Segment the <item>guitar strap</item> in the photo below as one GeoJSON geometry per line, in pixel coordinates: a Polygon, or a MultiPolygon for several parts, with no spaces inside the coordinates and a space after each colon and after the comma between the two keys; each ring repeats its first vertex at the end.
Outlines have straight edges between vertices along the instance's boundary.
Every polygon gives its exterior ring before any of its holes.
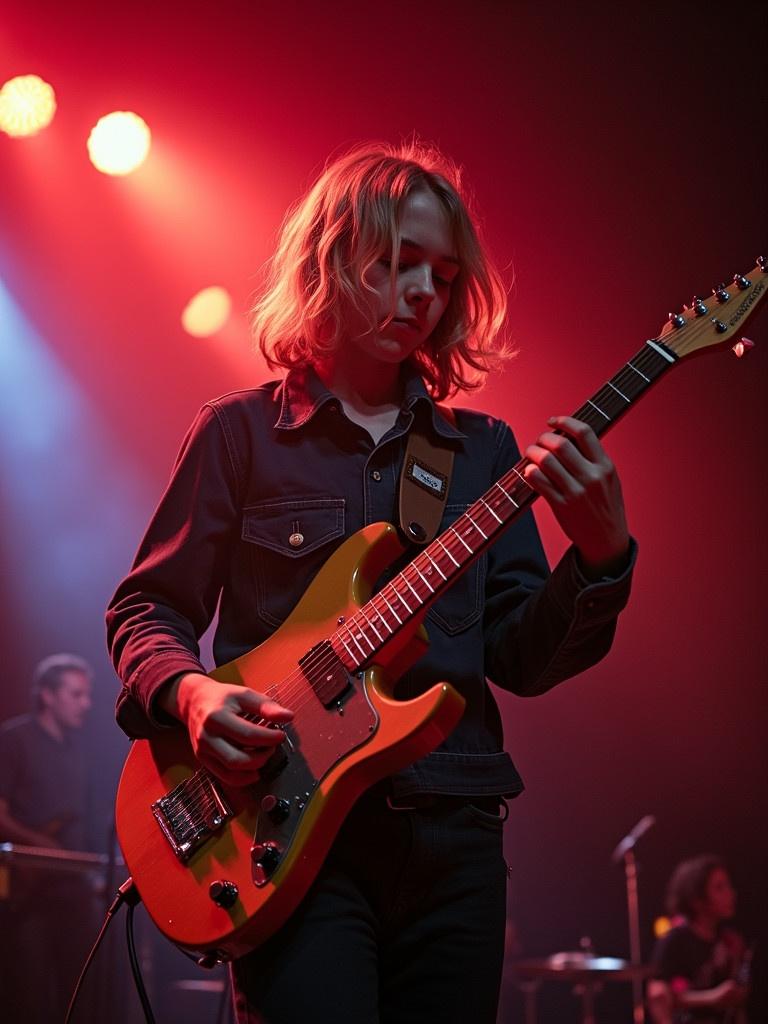
{"type": "MultiPolygon", "coordinates": [[[[402,531],[411,542],[421,546],[430,543],[438,533],[449,489],[454,457],[454,450],[444,444],[438,445],[415,424],[409,435],[399,488],[399,518],[402,531]]],[[[439,413],[454,426],[455,416],[453,410],[445,406],[435,406],[439,413]]]]}

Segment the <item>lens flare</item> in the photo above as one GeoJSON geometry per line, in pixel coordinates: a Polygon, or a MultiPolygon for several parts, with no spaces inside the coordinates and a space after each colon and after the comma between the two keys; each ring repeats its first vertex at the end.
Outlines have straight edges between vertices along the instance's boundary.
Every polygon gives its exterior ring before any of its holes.
{"type": "Polygon", "coordinates": [[[192,298],[183,311],[181,318],[182,325],[187,332],[196,337],[208,337],[218,332],[226,323],[231,313],[232,303],[230,295],[224,288],[217,286],[212,286],[203,289],[192,298]]]}
{"type": "Polygon", "coordinates": [[[0,129],[12,137],[22,137],[34,135],[50,124],[56,111],[56,98],[52,86],[37,75],[31,74],[15,77],[6,81],[0,90],[0,129]]]}
{"type": "Polygon", "coordinates": [[[126,175],[137,169],[146,160],[151,144],[151,132],[145,121],[135,113],[126,111],[116,111],[102,117],[93,128],[87,142],[88,151],[91,161],[98,170],[106,174],[115,176],[126,175]]]}

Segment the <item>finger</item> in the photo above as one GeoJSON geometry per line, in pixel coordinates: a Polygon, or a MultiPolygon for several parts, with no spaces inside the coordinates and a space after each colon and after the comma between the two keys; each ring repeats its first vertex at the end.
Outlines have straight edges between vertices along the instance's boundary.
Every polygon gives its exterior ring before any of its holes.
{"type": "Polygon", "coordinates": [[[202,763],[219,778],[231,785],[243,786],[251,784],[259,779],[261,766],[271,757],[272,750],[256,752],[242,750],[221,739],[214,737],[200,743],[197,754],[202,763]]]}
{"type": "Polygon", "coordinates": [[[277,746],[285,740],[285,734],[281,729],[248,721],[239,714],[231,712],[223,714],[220,718],[211,721],[207,728],[211,735],[234,741],[239,746],[260,747],[267,746],[271,748],[277,746]]]}
{"type": "Polygon", "coordinates": [[[554,458],[548,460],[545,456],[537,457],[537,462],[546,474],[549,468],[553,473],[557,474],[557,462],[573,479],[581,479],[589,477],[594,473],[595,466],[568,437],[560,433],[545,432],[538,439],[533,448],[542,450],[551,454],[554,458]]]}
{"type": "Polygon", "coordinates": [[[548,424],[564,434],[574,442],[581,453],[591,461],[598,462],[605,458],[605,451],[591,426],[583,421],[570,416],[554,416],[547,419],[548,424]]]}
{"type": "Polygon", "coordinates": [[[276,722],[286,722],[292,720],[294,716],[294,711],[287,708],[271,699],[267,699],[260,705],[260,711],[262,718],[276,722]]]}
{"type": "Polygon", "coordinates": [[[549,484],[560,494],[567,494],[578,493],[580,486],[576,478],[561,462],[557,453],[539,444],[534,444],[527,448],[525,454],[530,463],[524,471],[525,478],[533,484],[538,483],[545,486],[549,484]]]}
{"type": "Polygon", "coordinates": [[[237,695],[238,702],[243,709],[249,712],[255,712],[261,717],[274,721],[288,721],[293,718],[294,712],[273,700],[269,697],[244,687],[237,695]]]}
{"type": "Polygon", "coordinates": [[[538,466],[531,462],[525,468],[523,474],[526,481],[533,490],[551,504],[561,504],[564,500],[563,495],[538,466]]]}

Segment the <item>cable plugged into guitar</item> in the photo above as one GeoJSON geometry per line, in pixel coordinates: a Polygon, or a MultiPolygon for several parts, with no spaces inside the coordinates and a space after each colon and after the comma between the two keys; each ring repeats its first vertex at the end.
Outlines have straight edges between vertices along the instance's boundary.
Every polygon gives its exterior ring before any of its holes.
{"type": "Polygon", "coordinates": [[[142,900],[132,877],[129,877],[120,885],[114,898],[107,911],[104,922],[90,951],[79,976],[69,1004],[64,1024],[70,1024],[75,1007],[88,971],[103,940],[108,927],[116,913],[123,904],[127,905],[126,931],[130,964],[134,980],[147,1024],[155,1024],[155,1020],[142,978],[134,940],[133,915],[135,908],[142,900]]]}

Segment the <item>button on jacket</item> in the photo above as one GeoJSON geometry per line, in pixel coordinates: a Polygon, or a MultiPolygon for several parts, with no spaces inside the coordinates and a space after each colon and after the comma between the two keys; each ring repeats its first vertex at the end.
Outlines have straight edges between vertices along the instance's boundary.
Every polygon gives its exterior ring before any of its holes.
{"type": "MultiPolygon", "coordinates": [[[[455,424],[448,421],[430,399],[419,376],[407,376],[402,406],[394,427],[376,444],[365,430],[347,418],[339,402],[310,370],[291,370],[285,379],[214,399],[203,407],[184,441],[169,484],[150,523],[130,573],[117,589],[107,615],[109,645],[123,688],[117,704],[118,723],[132,737],[143,736],[166,719],[152,704],[159,687],[182,672],[203,671],[197,641],[220,607],[213,648],[216,664],[230,661],[267,639],[288,615],[321,566],[343,540],[369,523],[396,520],[398,484],[410,427],[415,423],[455,448],[454,467],[442,526],[444,530],[521,457],[509,428],[503,421],[469,410],[455,409],[455,424]]],[[[500,714],[486,679],[521,696],[537,695],[599,661],[610,648],[618,614],[629,596],[631,565],[619,578],[590,583],[582,576],[572,547],[550,575],[532,515],[523,513],[429,610],[426,619],[430,648],[402,679],[395,694],[407,699],[440,681],[450,681],[467,700],[461,723],[438,749],[392,778],[395,795],[417,792],[514,795],[522,789],[521,779],[504,749],[500,714]]]]}

